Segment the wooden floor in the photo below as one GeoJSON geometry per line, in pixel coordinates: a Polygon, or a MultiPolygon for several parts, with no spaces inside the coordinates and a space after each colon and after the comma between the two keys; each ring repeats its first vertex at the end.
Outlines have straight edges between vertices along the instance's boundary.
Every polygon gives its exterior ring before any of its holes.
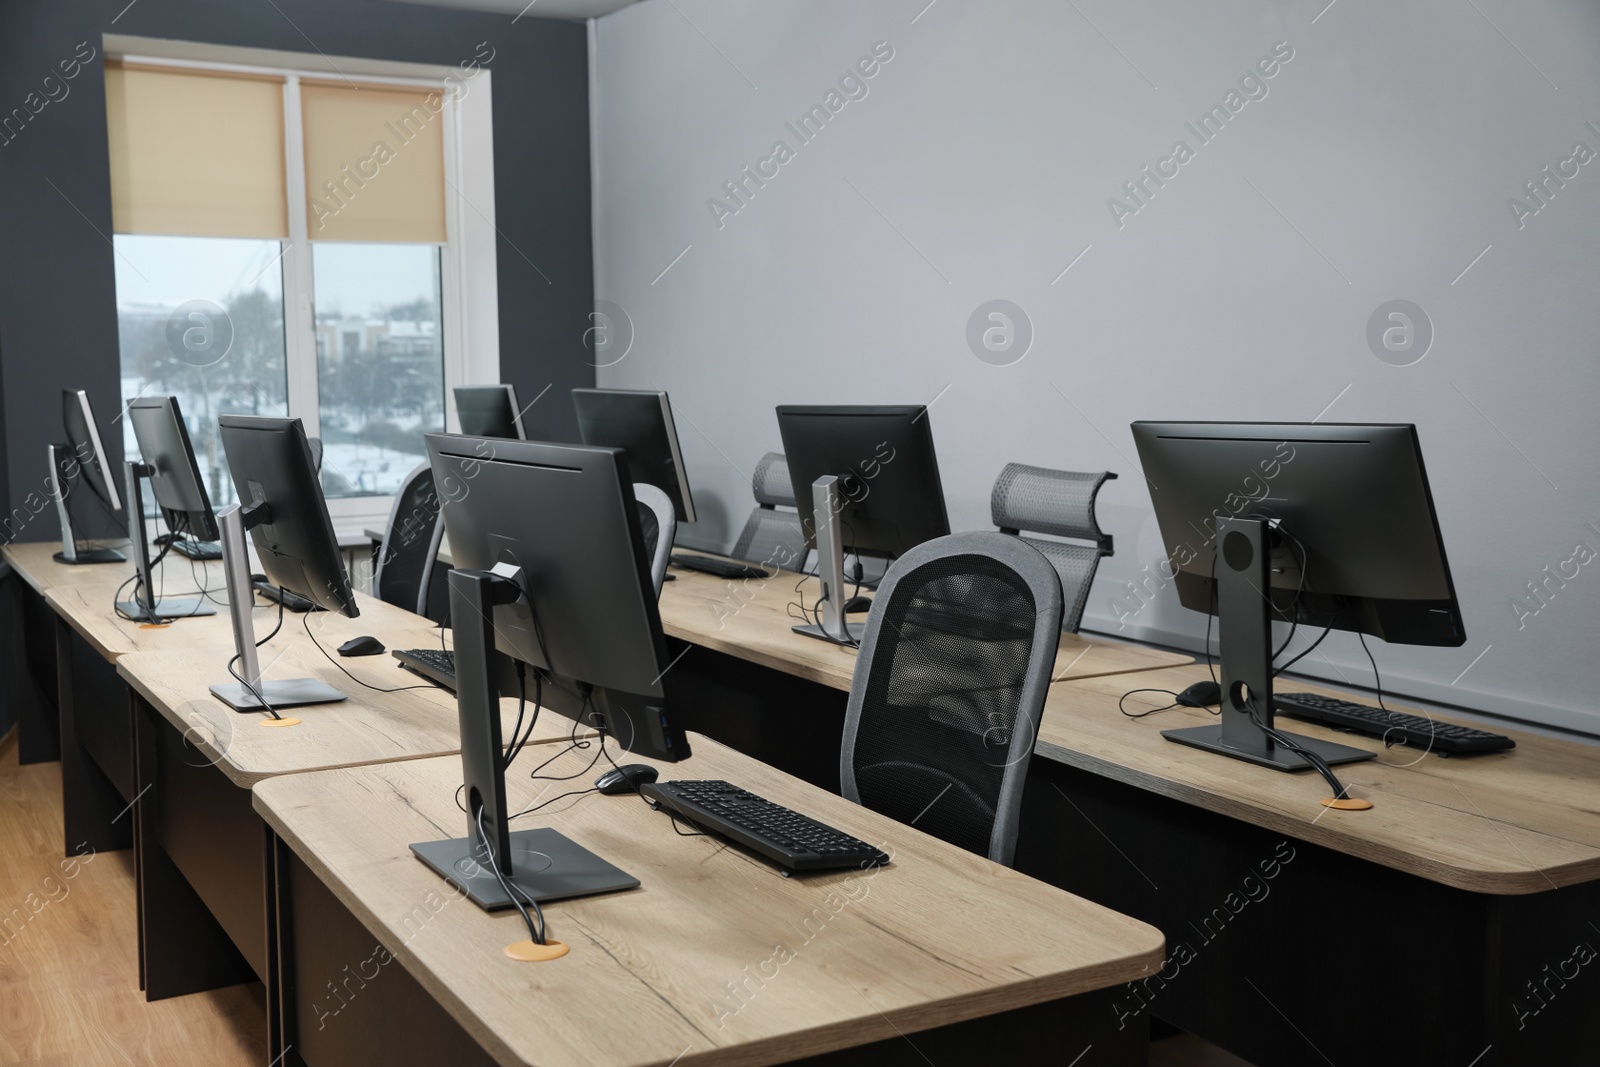
{"type": "Polygon", "coordinates": [[[18,765],[14,734],[0,745],[0,1063],[66,1067],[199,1064],[218,1067],[259,1067],[266,1062],[264,994],[259,983],[148,1004],[138,988],[136,913],[132,852],[105,853],[63,871],[60,764],[18,765]]]}
{"type": "MultiPolygon", "coordinates": [[[[147,1004],[137,986],[136,910],[132,852],[105,853],[64,868],[59,763],[18,766],[14,733],[0,744],[0,1064],[51,1067],[200,1064],[210,1067],[258,1067],[266,1061],[264,994],[259,983],[147,1004]]],[[[1181,1036],[1152,1044],[1151,1067],[1246,1067],[1250,1065],[1192,1037],[1181,1036]]]]}

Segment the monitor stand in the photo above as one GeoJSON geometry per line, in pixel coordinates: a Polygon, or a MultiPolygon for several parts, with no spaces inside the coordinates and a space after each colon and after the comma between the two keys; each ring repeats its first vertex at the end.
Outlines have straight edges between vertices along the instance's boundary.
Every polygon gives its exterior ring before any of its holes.
{"type": "Polygon", "coordinates": [[[262,680],[251,613],[254,599],[244,535],[247,528],[270,520],[268,505],[257,503],[247,510],[235,503],[217,511],[235,647],[242,677],[250,684],[235,682],[210,686],[210,691],[235,711],[245,713],[267,710],[255,694],[260,695],[272,709],[338,702],[346,699],[346,695],[314,678],[262,680]]]}
{"type": "Polygon", "coordinates": [[[103,564],[125,562],[126,558],[119,552],[106,548],[79,548],[73,528],[68,505],[69,485],[73,479],[66,477],[64,463],[70,451],[64,446],[53,444],[48,446],[49,463],[57,490],[53,495],[62,536],[62,550],[52,556],[56,562],[72,565],[103,564]]]}
{"type": "MultiPolygon", "coordinates": [[[[1217,569],[1218,624],[1221,659],[1221,725],[1162,731],[1168,740],[1282,771],[1310,770],[1312,765],[1302,756],[1277,744],[1253,721],[1244,704],[1247,694],[1265,725],[1273,727],[1271,632],[1269,522],[1261,519],[1226,518],[1218,523],[1217,542],[1220,559],[1217,569]]],[[[1302,747],[1317,753],[1330,765],[1374,758],[1374,752],[1277,730],[1302,747]]]]}
{"type": "Polygon", "coordinates": [[[129,461],[125,465],[125,491],[129,520],[129,534],[138,570],[137,599],[117,602],[116,606],[120,612],[142,623],[163,623],[179,618],[215,615],[216,611],[202,599],[188,598],[156,598],[152,579],[150,545],[143,508],[142,493],[142,480],[154,473],[154,468],[146,464],[129,461]]]}
{"type": "Polygon", "coordinates": [[[491,671],[490,655],[494,647],[494,605],[514,602],[522,591],[514,565],[502,563],[492,571],[452,570],[449,575],[451,617],[458,621],[455,631],[456,688],[469,836],[414,844],[409,847],[419,859],[486,910],[510,907],[514,903],[501,883],[502,877],[536,903],[637,888],[639,881],[555,830],[539,828],[511,832],[506,801],[499,692],[491,671]],[[479,833],[479,814],[489,840],[479,833]]]}
{"type": "Polygon", "coordinates": [[[847,622],[841,517],[843,500],[838,477],[829,475],[818,479],[813,485],[813,520],[818,561],[818,574],[823,594],[819,623],[791,627],[794,632],[838,644],[859,646],[865,631],[865,623],[847,622]]]}

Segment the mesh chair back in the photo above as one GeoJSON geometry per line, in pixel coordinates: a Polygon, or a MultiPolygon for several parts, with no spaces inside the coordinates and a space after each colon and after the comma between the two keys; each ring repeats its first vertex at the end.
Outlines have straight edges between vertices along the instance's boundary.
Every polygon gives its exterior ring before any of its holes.
{"type": "Polygon", "coordinates": [[[1063,618],[1063,630],[1077,632],[1099,560],[1114,553],[1113,538],[1100,530],[1095,512],[1095,500],[1103,483],[1118,476],[1111,472],[1074,472],[1010,463],[1000,472],[991,495],[991,519],[1002,532],[1019,535],[1025,531],[1094,542],[1087,546],[1023,536],[1024,540],[1048,557],[1061,579],[1066,607],[1063,618]]]}
{"type": "Polygon", "coordinates": [[[655,592],[659,598],[664,582],[669,558],[676,532],[676,514],[671,500],[665,492],[656,486],[643,483],[635,483],[634,492],[638,503],[642,533],[647,556],[650,561],[649,571],[655,592]]]}
{"type": "Polygon", "coordinates": [[[733,547],[732,557],[797,572],[803,569],[807,553],[805,537],[795,500],[786,459],[783,454],[768,452],[758,463],[752,478],[752,489],[758,505],[752,512],[733,547]]]}
{"type": "Polygon", "coordinates": [[[765,454],[757,464],[752,477],[752,490],[758,504],[765,508],[780,506],[796,508],[797,504],[786,459],[783,454],[770,452],[765,454]]]}
{"type": "Polygon", "coordinates": [[[842,793],[847,798],[1008,866],[1014,853],[1023,787],[1057,650],[1062,610],[1061,582],[1044,556],[1017,538],[998,533],[976,532],[939,537],[906,553],[889,568],[873,601],[848,702],[841,759],[842,793]]]}
{"type": "Polygon", "coordinates": [[[430,466],[424,462],[408,474],[395,498],[373,576],[374,593],[382,600],[421,615],[427,616],[429,584],[443,534],[440,505],[430,466]]]}

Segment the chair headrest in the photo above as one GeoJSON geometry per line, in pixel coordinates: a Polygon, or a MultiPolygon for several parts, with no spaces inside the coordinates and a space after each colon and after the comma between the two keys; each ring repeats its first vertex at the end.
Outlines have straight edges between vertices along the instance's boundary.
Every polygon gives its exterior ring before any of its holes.
{"type": "Polygon", "coordinates": [[[797,507],[786,457],[781,453],[767,452],[757,464],[752,479],[752,492],[759,505],[797,507]]]}
{"type": "Polygon", "coordinates": [[[1103,482],[1117,476],[1110,472],[1075,472],[1010,463],[1001,472],[994,485],[991,498],[991,519],[1000,529],[1026,531],[1097,541],[1103,538],[1094,513],[1095,496],[1103,482]]]}

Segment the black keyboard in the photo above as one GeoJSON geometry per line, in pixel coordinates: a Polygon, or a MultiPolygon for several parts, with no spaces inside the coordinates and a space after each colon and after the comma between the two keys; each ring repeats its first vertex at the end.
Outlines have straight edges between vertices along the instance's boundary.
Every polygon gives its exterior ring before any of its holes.
{"type": "Polygon", "coordinates": [[[1320,724],[1384,740],[1386,744],[1401,744],[1437,752],[1442,755],[1498,752],[1515,748],[1512,738],[1490,732],[1398,712],[1386,712],[1379,708],[1312,693],[1274,693],[1273,702],[1276,712],[1293,719],[1320,724]]]}
{"type": "Polygon", "coordinates": [[[281,602],[286,609],[300,613],[325,610],[314,602],[294,592],[280,588],[272,583],[264,574],[252,575],[252,587],[267,599],[276,602],[281,602]]]}
{"type": "Polygon", "coordinates": [[[192,560],[219,560],[223,558],[220,544],[215,543],[183,539],[178,539],[171,543],[172,550],[192,560]]]}
{"type": "Polygon", "coordinates": [[[440,649],[420,649],[391,650],[392,654],[399,662],[401,666],[453,692],[456,687],[456,672],[453,652],[440,649]]]}
{"type": "Polygon", "coordinates": [[[862,841],[722,780],[689,780],[643,784],[639,792],[656,807],[668,809],[698,828],[724,837],[793,872],[879,865],[889,862],[887,854],[862,841]]]}
{"type": "Polygon", "coordinates": [[[765,579],[773,576],[773,572],[756,565],[715,557],[676,553],[671,556],[671,562],[674,566],[703,572],[730,579],[765,579]]]}

